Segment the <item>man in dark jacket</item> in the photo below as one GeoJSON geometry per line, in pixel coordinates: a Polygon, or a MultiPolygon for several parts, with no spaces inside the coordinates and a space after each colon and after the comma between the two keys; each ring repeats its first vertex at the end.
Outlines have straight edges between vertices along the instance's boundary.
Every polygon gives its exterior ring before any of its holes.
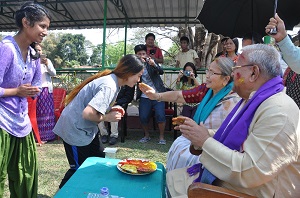
{"type": "MultiPolygon", "coordinates": [[[[108,132],[105,126],[104,122],[100,122],[98,125],[100,132],[101,136],[101,140],[104,144],[108,142],[109,142],[110,145],[113,145],[117,143],[118,135],[118,122],[111,122],[111,133],[109,138],[108,136],[108,132]]],[[[126,111],[128,105],[133,99],[134,95],[135,87],[130,87],[126,85],[122,87],[117,97],[115,105],[123,106],[121,107],[126,111]]]]}
{"type": "MultiPolygon", "coordinates": [[[[155,109],[155,114],[156,120],[158,124],[160,134],[158,144],[166,144],[164,137],[165,121],[166,123],[165,112],[165,102],[162,102],[154,100],[150,100],[144,93],[136,95],[139,100],[139,116],[142,127],[144,131],[144,137],[138,142],[145,143],[150,140],[148,123],[149,125],[149,120],[152,114],[152,110],[155,109]]],[[[163,69],[149,56],[146,54],[147,50],[146,46],[141,44],[134,47],[135,54],[143,58],[145,66],[143,76],[142,74],[141,81],[144,83],[154,88],[158,92],[165,92],[166,89],[162,80],[160,76],[164,73],[163,69]]],[[[142,92],[137,92],[140,93],[142,92]]]]}

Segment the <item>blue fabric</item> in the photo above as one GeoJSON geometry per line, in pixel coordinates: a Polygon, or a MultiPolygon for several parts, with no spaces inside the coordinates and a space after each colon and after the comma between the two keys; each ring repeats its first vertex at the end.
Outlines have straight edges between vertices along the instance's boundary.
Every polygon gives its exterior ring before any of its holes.
{"type": "Polygon", "coordinates": [[[156,162],[157,167],[156,171],[150,174],[146,175],[134,175],[126,174],[118,170],[116,166],[120,159],[101,158],[95,157],[88,157],[80,167],[68,181],[57,193],[54,197],[57,198],[86,198],[89,193],[100,193],[100,189],[104,186],[108,188],[111,195],[116,195],[121,197],[132,198],[138,197],[149,198],[166,198],[165,189],[165,178],[166,172],[163,164],[156,162]]]}
{"type": "MultiPolygon", "coordinates": [[[[214,136],[214,139],[222,143],[230,149],[240,151],[241,147],[243,143],[246,139],[248,135],[248,131],[254,115],[256,111],[260,104],[273,95],[278,93],[282,91],[284,87],[282,82],[282,78],[278,76],[268,81],[258,89],[256,93],[253,96],[245,105],[232,121],[231,120],[235,113],[243,102],[243,99],[237,104],[224,121],[214,136]]],[[[217,178],[205,168],[202,174],[200,182],[211,184],[217,178]]]]}
{"type": "Polygon", "coordinates": [[[153,112],[153,108],[155,111],[155,116],[157,123],[166,122],[165,113],[165,102],[159,102],[155,100],[149,100],[151,99],[141,97],[140,99],[139,106],[139,115],[140,121],[142,125],[148,125],[149,121],[150,118],[153,112]]]}
{"type": "Polygon", "coordinates": [[[194,116],[193,119],[196,123],[200,124],[200,122],[204,122],[221,99],[222,99],[232,90],[233,86],[233,82],[229,83],[216,94],[216,95],[212,97],[213,93],[212,89],[209,89],[208,91],[198,106],[198,107],[194,116]]]}
{"type": "Polygon", "coordinates": [[[71,169],[75,169],[76,171],[79,167],[79,163],[78,156],[78,151],[76,146],[71,146],[73,155],[73,158],[75,162],[76,166],[73,168],[71,166],[71,169]]]}

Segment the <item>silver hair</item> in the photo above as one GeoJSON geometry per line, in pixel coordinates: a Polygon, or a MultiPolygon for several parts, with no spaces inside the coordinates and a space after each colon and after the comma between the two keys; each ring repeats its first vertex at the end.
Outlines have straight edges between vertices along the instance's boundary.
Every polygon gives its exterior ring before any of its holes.
{"type": "Polygon", "coordinates": [[[231,76],[233,70],[232,69],[233,66],[235,66],[235,64],[233,60],[229,58],[225,57],[219,57],[216,59],[215,60],[221,71],[224,76],[230,76],[230,78],[229,82],[231,82],[233,80],[231,76]]]}
{"type": "Polygon", "coordinates": [[[264,44],[253,44],[255,45],[250,45],[243,48],[242,50],[242,54],[249,63],[249,64],[253,64],[258,65],[261,70],[263,74],[271,78],[275,77],[281,74],[281,70],[280,59],[281,58],[280,54],[275,47],[264,44]]]}

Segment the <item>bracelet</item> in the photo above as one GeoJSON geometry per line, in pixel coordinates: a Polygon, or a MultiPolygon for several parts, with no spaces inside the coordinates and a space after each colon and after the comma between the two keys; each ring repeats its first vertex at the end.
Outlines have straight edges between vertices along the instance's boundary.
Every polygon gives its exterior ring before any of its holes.
{"type": "Polygon", "coordinates": [[[160,102],[162,98],[162,96],[159,92],[158,94],[158,98],[157,101],[160,102]]]}

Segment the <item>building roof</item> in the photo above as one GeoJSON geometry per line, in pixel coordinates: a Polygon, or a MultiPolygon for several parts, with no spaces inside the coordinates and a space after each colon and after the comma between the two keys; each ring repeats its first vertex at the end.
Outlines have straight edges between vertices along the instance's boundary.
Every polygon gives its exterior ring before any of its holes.
{"type": "MultiPolygon", "coordinates": [[[[203,0],[107,0],[107,17],[106,26],[109,28],[125,27],[126,23],[128,28],[135,27],[153,27],[176,26],[174,27],[194,26],[201,23],[196,18],[203,6],[203,0]]],[[[78,29],[103,28],[104,20],[104,14],[105,0],[37,0],[38,3],[46,7],[52,14],[50,29],[78,29]]],[[[0,31],[16,31],[17,29],[14,19],[14,14],[25,1],[0,0],[0,31]]]]}

